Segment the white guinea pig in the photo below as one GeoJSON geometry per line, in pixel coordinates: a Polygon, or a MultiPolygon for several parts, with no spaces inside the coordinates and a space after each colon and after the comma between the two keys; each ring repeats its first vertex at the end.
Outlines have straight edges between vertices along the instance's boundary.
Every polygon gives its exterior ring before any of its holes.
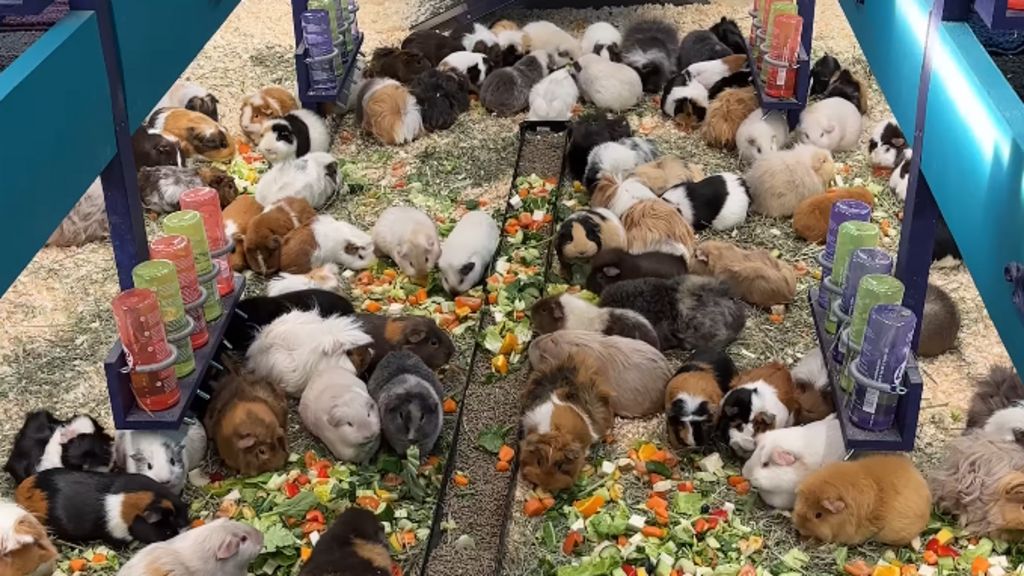
{"type": "Polygon", "coordinates": [[[370,235],[356,226],[323,213],[312,220],[311,226],[317,245],[311,257],[311,262],[314,267],[335,263],[351,270],[363,270],[375,263],[376,259],[372,239],[370,235]]]}
{"type": "Polygon", "coordinates": [[[471,211],[464,215],[443,243],[438,264],[442,277],[442,284],[449,293],[458,295],[467,291],[479,282],[487,272],[489,265],[498,245],[500,233],[498,226],[490,215],[481,211],[471,211]]]}
{"type": "Polygon", "coordinates": [[[433,220],[423,212],[415,208],[402,206],[394,206],[387,209],[380,215],[371,232],[373,244],[378,254],[387,255],[398,264],[404,274],[415,279],[425,279],[436,264],[441,254],[441,247],[433,220]]]}
{"type": "Polygon", "coordinates": [[[765,154],[776,151],[785,145],[789,138],[789,128],[785,115],[769,112],[766,116],[762,110],[758,109],[750,113],[746,119],[740,124],[735,137],[740,158],[744,163],[752,163],[765,154]]]}
{"type": "Polygon", "coordinates": [[[349,462],[364,462],[376,452],[379,445],[380,429],[380,417],[378,407],[367,391],[366,384],[350,370],[339,366],[330,366],[318,371],[311,379],[302,395],[299,405],[299,414],[304,426],[327,446],[335,457],[349,462]]]}
{"type": "Polygon", "coordinates": [[[804,478],[825,465],[842,460],[846,453],[839,422],[833,414],[823,420],[802,426],[770,430],[758,436],[755,450],[743,467],[743,475],[759,493],[762,499],[772,507],[789,510],[793,508],[796,498],[796,490],[804,478]]]}
{"type": "Polygon", "coordinates": [[[122,430],[117,432],[115,444],[115,457],[118,467],[129,473],[143,474],[162,484],[179,495],[183,491],[188,471],[200,465],[205,455],[207,438],[202,426],[198,424],[186,425],[179,430],[167,432],[138,430],[122,430]]]}
{"type": "Polygon", "coordinates": [[[312,152],[302,157],[291,161],[276,164],[261,177],[256,186],[255,197],[262,206],[268,206],[281,199],[291,196],[306,199],[314,209],[322,208],[338,189],[341,183],[337,160],[330,154],[325,152],[312,152]]]}
{"type": "Polygon", "coordinates": [[[862,116],[856,106],[843,98],[834,97],[822,100],[811,105],[802,112],[797,130],[799,141],[806,144],[812,144],[831,152],[852,150],[856,148],[860,137],[862,122],[862,116]]]}
{"type": "Polygon", "coordinates": [[[245,576],[250,564],[263,548],[263,534],[252,526],[226,519],[220,519],[187,531],[167,541],[151,544],[134,555],[118,572],[118,576],[134,576],[154,574],[187,574],[191,576],[245,576]]]}

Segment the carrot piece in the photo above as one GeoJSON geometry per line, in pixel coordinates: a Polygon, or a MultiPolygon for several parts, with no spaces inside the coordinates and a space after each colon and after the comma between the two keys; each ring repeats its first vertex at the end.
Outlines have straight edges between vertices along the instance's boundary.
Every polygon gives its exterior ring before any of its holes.
{"type": "Polygon", "coordinates": [[[87,560],[83,558],[77,558],[69,561],[69,569],[73,572],[82,572],[87,568],[88,564],[87,560]]]}
{"type": "Polygon", "coordinates": [[[511,236],[515,236],[519,232],[520,228],[518,222],[510,222],[504,226],[504,231],[507,235],[511,236]]]}
{"type": "Polygon", "coordinates": [[[241,155],[245,155],[251,153],[252,150],[250,145],[246,142],[238,141],[236,147],[237,152],[241,155]]]}
{"type": "Polygon", "coordinates": [[[499,450],[498,455],[498,459],[502,462],[511,462],[515,455],[515,450],[507,445],[502,445],[499,450]]]}
{"type": "Polygon", "coordinates": [[[408,297],[406,301],[409,305],[414,306],[415,306],[419,303],[417,297],[414,295],[408,297]]]}
{"type": "Polygon", "coordinates": [[[577,546],[583,543],[583,536],[577,531],[570,531],[563,542],[562,549],[562,553],[566,555],[572,555],[577,546]]]}
{"type": "Polygon", "coordinates": [[[516,281],[517,277],[515,274],[514,274],[509,273],[504,275],[503,279],[502,279],[504,284],[510,284],[516,281]]]}
{"type": "Polygon", "coordinates": [[[356,275],[356,283],[360,285],[366,285],[372,283],[374,279],[372,272],[366,270],[356,275]]]}
{"type": "Polygon", "coordinates": [[[202,526],[205,525],[205,521],[202,519],[195,519],[190,525],[191,528],[197,528],[202,526]]]}
{"type": "Polygon", "coordinates": [[[919,572],[917,566],[912,564],[905,564],[900,569],[900,576],[918,576],[919,572]]]}
{"type": "Polygon", "coordinates": [[[548,507],[539,499],[535,498],[527,499],[524,505],[524,515],[528,517],[535,517],[543,515],[547,511],[548,507]]]}
{"type": "Polygon", "coordinates": [[[747,480],[735,487],[736,493],[741,496],[749,494],[751,490],[751,485],[747,480]]]}
{"type": "Polygon", "coordinates": [[[416,542],[416,536],[414,531],[408,530],[400,534],[400,540],[403,545],[407,547],[415,546],[416,542]]]}
{"type": "Polygon", "coordinates": [[[496,292],[492,292],[488,294],[487,299],[489,305],[496,305],[498,300],[498,295],[496,292]]]}
{"type": "Polygon", "coordinates": [[[937,565],[939,559],[937,553],[931,550],[927,550],[923,553],[922,557],[925,563],[931,566],[937,565]]]}
{"type": "Polygon", "coordinates": [[[664,450],[658,450],[649,456],[648,461],[652,461],[657,462],[664,463],[668,460],[669,454],[664,450]]]}
{"type": "Polygon", "coordinates": [[[518,220],[519,226],[524,228],[528,228],[534,223],[531,213],[527,212],[523,212],[518,216],[518,220]]]}
{"type": "Polygon", "coordinates": [[[619,547],[623,547],[627,545],[628,543],[628,538],[624,535],[619,535],[617,539],[617,544],[619,547]]]}
{"type": "Polygon", "coordinates": [[[654,526],[644,526],[641,533],[645,536],[661,539],[659,538],[665,538],[666,530],[660,527],[654,526]]]}
{"type": "Polygon", "coordinates": [[[753,565],[749,564],[745,564],[747,565],[743,566],[737,576],[756,576],[756,570],[753,565]]]}
{"type": "Polygon", "coordinates": [[[729,486],[734,487],[734,488],[745,481],[745,480],[742,476],[738,476],[734,475],[729,477],[727,481],[729,486]]]}
{"type": "Polygon", "coordinates": [[[784,320],[784,316],[781,314],[770,314],[769,317],[770,322],[774,324],[782,324],[784,320]]]}
{"type": "Polygon", "coordinates": [[[313,551],[312,547],[302,546],[300,550],[300,557],[303,562],[307,562],[311,556],[313,551]]]}
{"type": "Polygon", "coordinates": [[[443,405],[443,409],[444,413],[451,414],[457,412],[458,406],[455,400],[449,397],[445,399],[443,405]]]}
{"type": "Polygon", "coordinates": [[[501,461],[497,461],[495,467],[496,471],[501,472],[507,472],[510,470],[511,466],[509,462],[501,461]]]}
{"type": "Polygon", "coordinates": [[[392,563],[391,568],[391,576],[403,576],[403,572],[401,566],[396,563],[392,563]]]}
{"type": "Polygon", "coordinates": [[[468,477],[461,473],[456,473],[453,477],[453,483],[457,486],[461,487],[465,487],[469,485],[470,481],[468,477]]]}
{"type": "Polygon", "coordinates": [[[416,292],[415,296],[420,303],[425,302],[429,297],[426,288],[421,288],[416,292]]]}
{"type": "Polygon", "coordinates": [[[979,556],[972,561],[971,568],[971,576],[984,576],[988,571],[991,565],[987,558],[979,556]]]}
{"type": "Polygon", "coordinates": [[[388,268],[383,271],[382,276],[390,281],[392,281],[396,278],[398,274],[396,270],[388,268]]]}
{"type": "Polygon", "coordinates": [[[372,300],[368,300],[364,302],[363,307],[367,312],[373,313],[377,313],[382,310],[382,306],[377,302],[372,300]]]}
{"type": "Polygon", "coordinates": [[[98,553],[93,556],[90,564],[96,565],[106,564],[108,560],[106,555],[98,553]]]}
{"type": "Polygon", "coordinates": [[[380,505],[380,501],[376,498],[371,496],[363,496],[356,499],[356,505],[363,508],[374,512],[378,509],[380,505]]]}
{"type": "Polygon", "coordinates": [[[526,312],[517,310],[513,313],[514,320],[518,321],[524,319],[525,317],[525,313],[526,312]]]}
{"type": "Polygon", "coordinates": [[[549,223],[553,221],[553,215],[549,213],[546,213],[543,217],[543,223],[549,223]]]}
{"type": "Polygon", "coordinates": [[[479,311],[483,304],[483,301],[479,298],[464,296],[457,296],[455,299],[456,308],[460,307],[467,308],[473,312],[479,311]]]}
{"type": "Polygon", "coordinates": [[[651,473],[649,477],[649,479],[652,485],[662,481],[664,478],[660,475],[655,473],[651,473]]]}
{"type": "Polygon", "coordinates": [[[847,563],[844,567],[844,572],[850,576],[871,576],[871,568],[862,560],[855,560],[857,561],[847,563]]]}

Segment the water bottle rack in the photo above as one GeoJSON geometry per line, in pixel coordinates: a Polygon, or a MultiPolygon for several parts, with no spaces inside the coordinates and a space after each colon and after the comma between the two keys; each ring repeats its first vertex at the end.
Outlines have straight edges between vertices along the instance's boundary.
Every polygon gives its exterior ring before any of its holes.
{"type": "MultiPolygon", "coordinates": [[[[308,0],[292,0],[293,29],[296,47],[294,53],[298,94],[303,107],[313,110],[319,103],[335,103],[345,109],[355,78],[355,71],[364,38],[363,32],[352,33],[352,49],[343,58],[341,70],[336,70],[337,82],[337,90],[317,90],[312,87],[311,76],[308,61],[310,57],[304,37],[300,17],[302,13],[308,9],[308,0]]],[[[353,12],[350,33],[352,28],[357,28],[357,15],[353,12]]],[[[340,34],[331,40],[336,47],[342,39],[340,34]]]]}

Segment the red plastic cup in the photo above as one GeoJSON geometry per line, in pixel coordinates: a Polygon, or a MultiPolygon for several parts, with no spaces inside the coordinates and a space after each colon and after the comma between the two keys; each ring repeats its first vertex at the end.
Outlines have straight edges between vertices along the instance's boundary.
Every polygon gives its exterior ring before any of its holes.
{"type": "Polygon", "coordinates": [[[188,190],[182,193],[179,201],[182,210],[194,210],[201,215],[207,237],[212,258],[219,263],[219,272],[217,280],[218,291],[220,296],[225,296],[234,292],[234,282],[233,273],[228,262],[229,250],[229,240],[224,229],[223,213],[221,208],[219,194],[213,188],[201,187],[188,190]]]}
{"type": "Polygon", "coordinates": [[[194,323],[194,328],[190,338],[192,349],[199,349],[208,342],[209,337],[201,300],[203,293],[199,285],[191,244],[186,236],[178,235],[168,235],[156,238],[150,244],[150,256],[154,259],[167,259],[174,263],[177,272],[183,300],[187,314],[191,317],[194,323]]]}
{"type": "Polygon", "coordinates": [[[112,300],[112,308],[129,370],[132,391],[137,403],[145,410],[153,412],[169,409],[180,401],[180,392],[173,365],[176,356],[167,340],[156,292],[148,289],[133,288],[122,292],[112,300]]]}

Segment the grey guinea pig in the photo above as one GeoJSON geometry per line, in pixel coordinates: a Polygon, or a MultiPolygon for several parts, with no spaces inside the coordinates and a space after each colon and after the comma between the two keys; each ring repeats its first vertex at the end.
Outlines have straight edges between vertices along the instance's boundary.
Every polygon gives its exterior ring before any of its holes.
{"type": "Polygon", "coordinates": [[[567,272],[571,262],[591,259],[603,250],[610,249],[626,249],[626,233],[619,218],[606,208],[592,208],[575,212],[563,221],[559,228],[556,240],[556,251],[562,271],[567,272]]]}
{"type": "Polygon", "coordinates": [[[144,574],[187,574],[191,576],[245,576],[249,566],[262,550],[264,537],[259,530],[243,523],[222,518],[187,531],[167,541],[152,544],[138,552],[118,572],[118,576],[138,576],[144,574]]]}
{"type": "Polygon", "coordinates": [[[180,167],[185,165],[184,158],[179,142],[174,138],[166,135],[158,130],[148,129],[144,126],[136,130],[132,138],[132,147],[137,169],[158,166],[176,166],[180,167]]]}
{"type": "Polygon", "coordinates": [[[369,314],[358,314],[357,317],[362,324],[364,332],[373,337],[372,350],[372,357],[366,372],[371,374],[379,363],[391,352],[405,350],[416,354],[431,368],[436,370],[447,364],[455,350],[452,340],[431,318],[416,316],[388,316],[369,314]]]}
{"type": "Polygon", "coordinates": [[[917,354],[922,357],[932,357],[940,355],[954,348],[961,325],[961,319],[956,304],[948,293],[937,285],[929,283],[926,294],[919,346],[917,354]]]}
{"type": "Polygon", "coordinates": [[[551,296],[540,299],[531,307],[530,318],[536,331],[542,334],[563,330],[572,330],[596,332],[640,340],[656,348],[660,347],[657,336],[649,321],[639,314],[630,310],[609,308],[601,308],[584,300],[576,295],[566,293],[556,296],[551,296]]]}
{"type": "Polygon", "coordinates": [[[139,168],[137,178],[143,207],[159,214],[167,214],[180,209],[180,197],[182,193],[193,188],[210,187],[218,191],[221,207],[225,207],[237,197],[238,191],[234,178],[219,169],[208,166],[200,167],[154,166],[139,168]]]}
{"type": "Polygon", "coordinates": [[[646,278],[616,283],[602,291],[600,305],[604,307],[629,309],[638,312],[650,321],[654,326],[663,350],[678,348],[691,349],[703,348],[723,349],[735,340],[745,325],[746,313],[744,305],[733,297],[728,287],[716,279],[694,276],[682,276],[672,279],[646,278]]]}
{"type": "Polygon", "coordinates": [[[486,110],[500,116],[511,116],[527,109],[529,105],[529,95],[531,88],[547,74],[547,64],[548,58],[545,52],[538,50],[531,53],[522,59],[513,66],[496,70],[487,76],[480,89],[480,101],[486,110]]]}
{"type": "Polygon", "coordinates": [[[622,61],[636,70],[641,77],[645,93],[658,93],[667,81],[675,72],[676,59],[680,43],[677,29],[673,24],[658,20],[641,20],[628,27],[623,34],[622,49],[622,61]]]}
{"type": "Polygon", "coordinates": [[[591,262],[591,270],[586,283],[586,289],[600,295],[606,287],[618,282],[643,278],[670,278],[685,275],[688,270],[686,260],[679,255],[660,252],[647,252],[640,254],[630,254],[623,249],[611,248],[601,251],[591,262]]]}
{"type": "Polygon", "coordinates": [[[712,60],[716,60],[735,53],[727,46],[710,30],[695,30],[686,34],[680,43],[677,61],[677,70],[684,70],[692,64],[698,62],[712,60]]]}
{"type": "Polygon", "coordinates": [[[367,384],[368,391],[380,408],[381,431],[390,446],[400,455],[404,455],[410,447],[416,446],[423,458],[433,449],[441,432],[443,421],[442,402],[444,391],[434,372],[416,355],[411,352],[403,350],[388,354],[380,363],[367,384]]]}

